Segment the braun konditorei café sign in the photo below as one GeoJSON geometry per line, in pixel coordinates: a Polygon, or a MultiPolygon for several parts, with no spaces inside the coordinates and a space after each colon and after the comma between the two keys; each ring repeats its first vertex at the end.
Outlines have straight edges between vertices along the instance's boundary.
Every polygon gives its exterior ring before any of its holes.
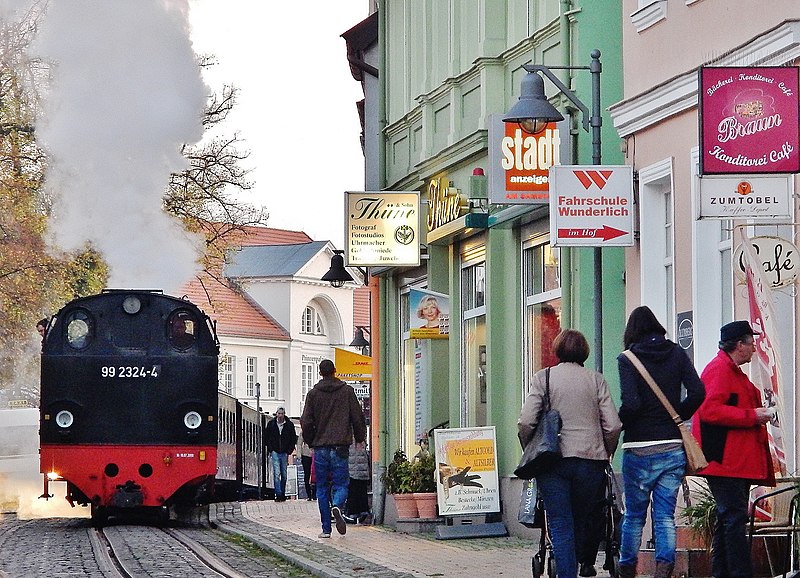
{"type": "Polygon", "coordinates": [[[800,126],[798,122],[798,67],[701,67],[699,71],[700,145],[700,175],[799,173],[800,169],[800,126]]]}
{"type": "Polygon", "coordinates": [[[419,237],[420,221],[420,192],[407,192],[384,191],[380,192],[345,192],[345,245],[345,262],[351,266],[418,266],[420,262],[420,241],[419,237]]]}

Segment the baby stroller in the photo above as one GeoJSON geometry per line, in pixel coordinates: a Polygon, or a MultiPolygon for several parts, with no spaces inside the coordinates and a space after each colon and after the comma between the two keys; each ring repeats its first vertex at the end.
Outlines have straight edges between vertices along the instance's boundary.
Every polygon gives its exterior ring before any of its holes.
{"type": "MultiPolygon", "coordinates": [[[[612,578],[617,578],[619,574],[619,564],[620,526],[622,514],[618,504],[616,492],[616,482],[611,464],[606,467],[606,478],[605,491],[602,503],[602,536],[601,545],[605,554],[604,569],[608,571],[612,578]]],[[[541,529],[538,549],[534,554],[532,560],[532,578],[540,578],[546,570],[547,578],[556,578],[556,565],[547,523],[547,515],[541,498],[537,494],[534,522],[528,526],[541,529]]]]}

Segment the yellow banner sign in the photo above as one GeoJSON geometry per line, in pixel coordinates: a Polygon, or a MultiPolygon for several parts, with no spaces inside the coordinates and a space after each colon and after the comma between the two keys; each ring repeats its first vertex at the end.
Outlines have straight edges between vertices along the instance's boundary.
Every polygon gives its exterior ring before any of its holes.
{"type": "Polygon", "coordinates": [[[336,369],[336,376],[344,380],[371,380],[372,376],[372,358],[364,355],[338,348],[334,348],[335,356],[334,362],[336,369]]]}

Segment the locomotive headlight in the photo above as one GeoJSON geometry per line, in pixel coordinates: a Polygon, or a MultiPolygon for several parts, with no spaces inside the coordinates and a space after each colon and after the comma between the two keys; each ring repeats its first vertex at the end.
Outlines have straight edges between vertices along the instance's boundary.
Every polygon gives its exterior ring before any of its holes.
{"type": "Polygon", "coordinates": [[[74,416],[69,410],[63,410],[58,412],[55,418],[55,421],[58,426],[62,428],[67,428],[71,427],[74,421],[74,416]]]}
{"type": "Polygon", "coordinates": [[[61,479],[61,475],[54,471],[52,471],[47,473],[47,476],[48,480],[52,481],[56,481],[61,479]]]}
{"type": "Polygon", "coordinates": [[[198,412],[194,411],[190,411],[185,414],[184,419],[184,423],[186,427],[193,430],[199,428],[202,423],[202,418],[198,412]]]}
{"type": "Polygon", "coordinates": [[[127,313],[132,315],[138,313],[141,308],[141,302],[136,296],[130,296],[125,298],[123,302],[123,310],[127,313]]]}

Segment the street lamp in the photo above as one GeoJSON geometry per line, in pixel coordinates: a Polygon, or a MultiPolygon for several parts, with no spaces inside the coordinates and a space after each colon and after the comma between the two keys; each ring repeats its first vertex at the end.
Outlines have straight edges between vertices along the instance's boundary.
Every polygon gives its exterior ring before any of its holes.
{"type": "Polygon", "coordinates": [[[344,266],[343,250],[333,250],[334,254],[331,259],[331,265],[329,270],[321,278],[321,280],[329,282],[333,287],[342,287],[345,283],[354,281],[353,277],[348,272],[344,266]]]}
{"type": "Polygon", "coordinates": [[[365,339],[364,331],[366,328],[362,326],[358,326],[353,341],[348,345],[352,347],[357,347],[361,348],[363,355],[368,355],[369,345],[370,347],[370,342],[365,339]]]}
{"type": "Polygon", "coordinates": [[[256,447],[257,463],[258,461],[257,470],[258,500],[262,500],[262,456],[263,436],[261,426],[262,428],[262,420],[260,402],[261,386],[259,382],[255,382],[256,407],[259,427],[258,428],[259,438],[256,447]]]}
{"type": "MultiPolygon", "coordinates": [[[[595,49],[590,54],[591,60],[589,66],[547,66],[530,64],[522,66],[528,73],[522,81],[519,100],[501,120],[510,123],[517,123],[524,132],[535,134],[545,129],[547,122],[557,122],[565,118],[549,102],[544,93],[544,82],[540,74],[546,76],[564,95],[567,99],[581,111],[583,128],[592,134],[592,165],[601,165],[601,131],[602,121],[600,105],[600,76],[602,69],[599,50],[595,49]],[[568,88],[559,79],[551,70],[590,70],[592,82],[592,106],[591,113],[584,103],[568,88]]],[[[594,317],[594,351],[596,371],[603,372],[602,354],[602,247],[594,247],[594,298],[595,302],[594,317]]]]}

